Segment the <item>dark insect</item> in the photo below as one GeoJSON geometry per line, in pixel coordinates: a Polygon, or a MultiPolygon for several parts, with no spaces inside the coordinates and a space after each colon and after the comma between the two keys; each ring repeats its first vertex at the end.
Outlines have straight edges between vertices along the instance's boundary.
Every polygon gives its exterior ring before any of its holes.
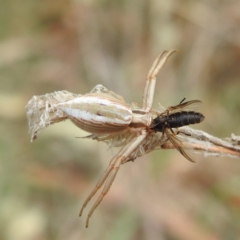
{"type": "Polygon", "coordinates": [[[201,103],[201,101],[197,100],[187,101],[189,102],[185,102],[185,97],[178,105],[172,106],[170,107],[165,111],[157,116],[152,122],[150,129],[156,132],[162,132],[162,133],[167,135],[168,139],[173,145],[183,156],[189,160],[189,161],[194,162],[190,156],[186,153],[182,147],[181,141],[175,136],[179,133],[177,130],[176,134],[173,130],[173,128],[176,128],[193,124],[199,123],[203,121],[205,117],[201,113],[193,111],[188,111],[183,109],[194,107],[196,105],[202,104],[201,103]]]}

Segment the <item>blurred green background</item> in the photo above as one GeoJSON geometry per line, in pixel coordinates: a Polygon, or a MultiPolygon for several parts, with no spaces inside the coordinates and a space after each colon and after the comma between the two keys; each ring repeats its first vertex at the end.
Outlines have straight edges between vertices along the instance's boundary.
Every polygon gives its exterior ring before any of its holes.
{"type": "Polygon", "coordinates": [[[221,0],[203,1],[191,0],[168,1],[158,0],[78,0],[32,1],[0,0],[0,155],[0,240],[36,240],[115,239],[128,240],[132,239],[195,240],[240,239],[240,159],[220,158],[198,156],[198,161],[195,165],[187,161],[176,151],[155,151],[138,159],[134,162],[123,165],[109,193],[90,220],[90,227],[85,230],[85,220],[89,205],[80,219],[78,215],[81,205],[94,186],[116,151],[107,147],[104,143],[74,138],[87,135],[68,121],[51,126],[41,133],[37,141],[30,143],[24,107],[33,95],[40,95],[58,90],[65,90],[75,93],[83,94],[88,92],[97,84],[101,84],[123,96],[127,102],[141,102],[147,72],[156,56],[164,50],[176,49],[180,51],[171,57],[158,76],[154,101],[154,107],[175,105],[185,96],[187,100],[198,99],[203,101],[201,111],[206,116],[205,121],[195,127],[219,137],[228,137],[231,133],[240,134],[240,2],[236,0],[227,1],[221,0]]]}

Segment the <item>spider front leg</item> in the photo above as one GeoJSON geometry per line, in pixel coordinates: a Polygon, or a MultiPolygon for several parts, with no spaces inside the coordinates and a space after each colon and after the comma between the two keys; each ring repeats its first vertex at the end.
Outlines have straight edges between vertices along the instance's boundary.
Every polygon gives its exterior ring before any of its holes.
{"type": "Polygon", "coordinates": [[[103,185],[103,189],[100,195],[90,210],[87,217],[86,223],[86,227],[88,227],[89,220],[94,211],[101,202],[106,194],[107,194],[113,182],[122,163],[126,161],[127,157],[131,155],[134,150],[139,146],[146,137],[147,136],[147,132],[148,131],[144,130],[140,132],[140,135],[135,138],[120,150],[118,154],[111,160],[109,165],[103,176],[101,178],[93,190],[83,204],[79,214],[81,217],[83,210],[91,199],[103,185]]]}
{"type": "Polygon", "coordinates": [[[171,50],[169,51],[165,51],[157,57],[155,61],[153,63],[147,76],[147,80],[145,86],[143,97],[143,110],[148,111],[152,108],[153,99],[154,95],[156,80],[156,76],[166,62],[169,56],[173,53],[177,51],[178,50],[171,50]]]}

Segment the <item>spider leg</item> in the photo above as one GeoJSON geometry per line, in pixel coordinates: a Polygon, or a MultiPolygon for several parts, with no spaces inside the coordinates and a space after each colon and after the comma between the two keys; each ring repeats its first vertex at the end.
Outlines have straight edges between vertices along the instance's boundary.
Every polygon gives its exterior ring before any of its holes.
{"type": "Polygon", "coordinates": [[[103,185],[111,172],[113,169],[115,163],[117,159],[116,160],[117,156],[117,155],[113,158],[112,158],[107,169],[105,171],[101,178],[100,178],[98,182],[92,191],[84,202],[81,208],[79,215],[80,217],[82,214],[84,209],[88,203],[91,199],[96,193],[103,185]]]}
{"type": "MultiPolygon", "coordinates": [[[[102,186],[108,177],[112,169],[111,168],[111,163],[104,173],[98,182],[93,190],[89,195],[85,201],[84,202],[80,211],[79,216],[81,216],[83,212],[84,209],[88,203],[91,199],[102,186]]],[[[115,158],[111,159],[114,160],[114,159],[115,158]]]]}
{"type": "Polygon", "coordinates": [[[90,217],[101,202],[106,194],[107,194],[113,182],[122,163],[124,163],[128,156],[130,156],[133,151],[143,142],[147,135],[147,131],[143,130],[138,137],[135,138],[120,150],[118,154],[111,160],[109,165],[107,169],[93,190],[83,204],[79,214],[81,217],[83,210],[91,199],[103,185],[103,189],[100,195],[90,210],[87,217],[86,223],[86,227],[88,227],[90,217]]]}
{"type": "Polygon", "coordinates": [[[171,50],[169,51],[165,51],[156,58],[151,67],[149,73],[148,71],[147,80],[145,86],[143,97],[143,109],[147,111],[148,111],[151,109],[154,95],[156,79],[156,76],[166,62],[168,58],[172,53],[176,52],[176,50],[171,50]]]}

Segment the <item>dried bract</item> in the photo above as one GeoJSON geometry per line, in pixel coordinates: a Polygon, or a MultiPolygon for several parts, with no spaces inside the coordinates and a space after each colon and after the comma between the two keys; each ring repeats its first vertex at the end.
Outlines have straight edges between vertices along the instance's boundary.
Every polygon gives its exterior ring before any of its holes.
{"type": "Polygon", "coordinates": [[[82,95],[80,95],[71,93],[67,91],[56,91],[56,92],[43,95],[39,96],[34,96],[31,98],[26,106],[26,112],[30,135],[31,133],[31,141],[35,140],[36,139],[39,132],[45,128],[50,125],[64,120],[67,119],[67,115],[60,109],[57,106],[58,103],[66,102],[77,97],[82,95]]]}

